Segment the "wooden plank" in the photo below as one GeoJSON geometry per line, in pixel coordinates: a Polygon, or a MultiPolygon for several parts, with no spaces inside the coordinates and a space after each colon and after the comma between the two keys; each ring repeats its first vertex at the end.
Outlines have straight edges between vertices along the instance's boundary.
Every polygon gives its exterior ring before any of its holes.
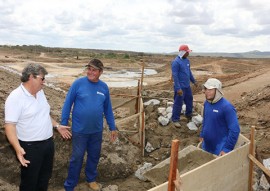
{"type": "Polygon", "coordinates": [[[128,133],[138,133],[138,131],[124,130],[118,130],[119,132],[128,133]]]}
{"type": "Polygon", "coordinates": [[[136,95],[122,94],[115,94],[111,93],[110,95],[112,96],[116,96],[129,97],[138,97],[136,95]]]}
{"type": "Polygon", "coordinates": [[[175,191],[175,185],[173,181],[176,180],[176,172],[178,164],[177,165],[178,161],[178,150],[180,141],[176,139],[177,140],[172,140],[171,154],[170,159],[170,169],[169,174],[168,187],[168,191],[175,191]]]}
{"type": "Polygon", "coordinates": [[[138,114],[135,114],[125,118],[118,121],[116,121],[116,126],[131,120],[137,118],[140,114],[141,113],[136,113],[138,114]]]}
{"type": "Polygon", "coordinates": [[[113,111],[114,110],[132,101],[137,98],[135,97],[131,99],[126,101],[127,102],[124,102],[118,105],[113,107],[113,111]]]}
{"type": "Polygon", "coordinates": [[[266,175],[270,177],[270,170],[268,169],[256,159],[253,155],[249,154],[248,156],[250,160],[251,159],[253,163],[255,163],[266,175]]]}

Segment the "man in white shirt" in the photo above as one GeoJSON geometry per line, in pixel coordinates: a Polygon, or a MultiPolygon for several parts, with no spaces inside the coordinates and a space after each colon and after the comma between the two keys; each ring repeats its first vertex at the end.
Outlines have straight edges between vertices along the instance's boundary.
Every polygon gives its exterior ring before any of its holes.
{"type": "Polygon", "coordinates": [[[8,139],[15,151],[18,159],[21,164],[21,176],[20,191],[46,191],[48,188],[48,183],[52,173],[54,152],[53,131],[53,127],[55,127],[64,139],[71,139],[70,127],[59,125],[50,115],[50,106],[48,103],[42,88],[44,84],[45,77],[48,73],[45,68],[38,64],[30,64],[23,69],[21,79],[22,82],[20,86],[11,92],[5,103],[5,131],[8,139]]]}

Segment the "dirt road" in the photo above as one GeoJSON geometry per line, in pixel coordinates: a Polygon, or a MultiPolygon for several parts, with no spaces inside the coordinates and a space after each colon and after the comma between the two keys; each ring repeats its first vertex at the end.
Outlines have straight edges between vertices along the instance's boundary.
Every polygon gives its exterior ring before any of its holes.
{"type": "MultiPolygon", "coordinates": [[[[240,79],[232,79],[228,81],[226,81],[223,85],[223,92],[226,98],[231,101],[235,101],[237,100],[244,99],[245,95],[246,94],[256,89],[262,88],[268,85],[269,85],[270,79],[270,69],[267,68],[247,75],[241,78],[243,78],[240,82],[240,79]],[[235,81],[238,80],[239,82],[235,81]]],[[[200,102],[203,102],[205,98],[204,99],[204,95],[200,93],[201,94],[198,94],[194,95],[194,99],[200,102]]]]}

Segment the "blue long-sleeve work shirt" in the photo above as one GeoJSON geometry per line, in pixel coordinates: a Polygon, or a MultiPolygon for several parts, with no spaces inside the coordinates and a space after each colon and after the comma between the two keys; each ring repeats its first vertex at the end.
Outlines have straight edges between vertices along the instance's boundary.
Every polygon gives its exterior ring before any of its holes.
{"type": "Polygon", "coordinates": [[[78,79],[73,83],[68,92],[64,104],[62,111],[62,116],[61,125],[68,125],[68,121],[70,117],[70,113],[72,108],[72,131],[85,134],[90,134],[103,131],[103,117],[104,115],[111,131],[116,130],[114,117],[110,98],[109,89],[106,83],[100,80],[97,82],[91,82],[87,77],[83,77],[78,79]]]}
{"type": "Polygon", "coordinates": [[[239,133],[240,133],[240,129],[237,117],[236,111],[232,104],[224,98],[222,98],[216,103],[212,104],[205,100],[204,106],[204,110],[202,130],[200,136],[203,140],[202,148],[207,151],[214,154],[219,155],[221,151],[228,152],[232,151],[238,139],[239,133]]]}
{"type": "Polygon", "coordinates": [[[177,91],[183,88],[191,87],[190,86],[190,81],[193,83],[197,82],[196,81],[191,71],[190,66],[190,62],[188,58],[182,59],[178,55],[172,63],[172,74],[174,82],[174,90],[177,91]]]}

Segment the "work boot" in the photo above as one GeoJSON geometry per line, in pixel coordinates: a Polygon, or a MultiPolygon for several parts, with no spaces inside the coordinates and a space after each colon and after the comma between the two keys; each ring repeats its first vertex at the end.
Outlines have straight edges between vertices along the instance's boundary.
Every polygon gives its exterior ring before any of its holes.
{"type": "Polygon", "coordinates": [[[173,122],[174,126],[177,128],[181,128],[181,126],[180,122],[176,121],[177,122],[173,122]]]}
{"type": "Polygon", "coordinates": [[[102,185],[96,182],[90,182],[89,184],[88,182],[89,191],[101,191],[102,186],[100,186],[102,185]]]}

